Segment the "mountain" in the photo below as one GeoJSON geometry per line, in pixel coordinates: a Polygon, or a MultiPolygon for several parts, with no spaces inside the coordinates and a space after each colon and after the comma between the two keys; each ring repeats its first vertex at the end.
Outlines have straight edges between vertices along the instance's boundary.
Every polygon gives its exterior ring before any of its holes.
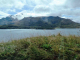
{"type": "Polygon", "coordinates": [[[11,17],[13,16],[9,16],[1,19],[0,20],[0,25],[4,25],[13,24],[17,22],[18,20],[11,17]]]}
{"type": "MultiPolygon", "coordinates": [[[[4,19],[3,17],[2,22],[6,21],[7,21],[6,24],[5,24],[2,26],[0,26],[0,28],[27,28],[31,29],[29,28],[33,29],[31,28],[36,29],[48,29],[61,28],[80,28],[80,24],[72,21],[73,20],[67,19],[66,19],[56,16],[57,17],[53,16],[45,16],[41,17],[26,17],[20,20],[13,19],[12,17],[7,17],[4,19]],[[5,21],[3,21],[3,20],[4,20],[5,21]]],[[[1,22],[0,24],[1,25],[1,22]]]]}
{"type": "Polygon", "coordinates": [[[80,24],[72,21],[73,20],[61,18],[57,16],[58,17],[50,16],[48,17],[26,17],[21,20],[20,21],[16,23],[16,25],[21,26],[23,26],[33,28],[42,28],[46,29],[47,28],[52,29],[57,27],[60,28],[76,28],[80,27],[80,24]]]}

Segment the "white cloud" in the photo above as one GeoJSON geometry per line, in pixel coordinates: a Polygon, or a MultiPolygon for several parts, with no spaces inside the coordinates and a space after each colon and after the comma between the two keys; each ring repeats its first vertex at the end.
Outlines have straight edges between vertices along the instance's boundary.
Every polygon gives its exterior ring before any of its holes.
{"type": "MultiPolygon", "coordinates": [[[[5,14],[6,17],[9,11],[10,12],[15,12],[17,16],[18,19],[21,19],[25,17],[32,16],[36,17],[37,16],[50,16],[50,15],[54,16],[58,16],[62,17],[64,14],[65,16],[63,17],[67,18],[69,18],[73,20],[74,21],[80,22],[79,19],[80,21],[79,15],[80,17],[80,12],[79,14],[80,8],[80,0],[0,0],[0,11],[3,12],[3,16],[5,14]],[[72,16],[70,17],[65,17],[67,16],[72,16]],[[23,8],[24,6],[24,10],[23,8]],[[23,12],[23,16],[22,14],[23,12]],[[21,11],[18,11],[19,10],[21,11]]],[[[14,16],[16,17],[15,14],[14,16]]],[[[0,17],[2,17],[1,15],[0,17]]]]}
{"type": "Polygon", "coordinates": [[[32,17],[43,16],[47,16],[49,14],[47,13],[43,13],[37,14],[39,13],[29,11],[27,10],[28,11],[25,10],[21,12],[20,12],[13,16],[13,18],[15,18],[19,19],[19,20],[24,18],[25,17],[32,17]]]}
{"type": "Polygon", "coordinates": [[[7,9],[6,12],[16,12],[16,10],[14,9],[7,9]]]}
{"type": "Polygon", "coordinates": [[[0,19],[3,17],[9,16],[10,15],[1,11],[0,12],[0,19]]]}
{"type": "Polygon", "coordinates": [[[25,0],[0,0],[0,8],[14,8],[21,9],[25,4],[25,0]]]}
{"type": "Polygon", "coordinates": [[[48,6],[44,6],[46,5],[42,6],[44,5],[37,5],[36,7],[35,5],[34,12],[39,13],[47,13],[51,11],[51,8],[48,6]]]}
{"type": "Polygon", "coordinates": [[[80,7],[80,0],[66,0],[65,6],[69,8],[76,8],[80,7]]]}

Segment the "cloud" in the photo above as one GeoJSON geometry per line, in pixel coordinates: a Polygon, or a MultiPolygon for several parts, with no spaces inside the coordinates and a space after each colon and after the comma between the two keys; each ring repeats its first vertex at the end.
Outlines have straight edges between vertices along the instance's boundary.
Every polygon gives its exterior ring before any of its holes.
{"type": "Polygon", "coordinates": [[[5,13],[1,11],[0,12],[0,19],[3,17],[9,16],[10,14],[5,13]]]}
{"type": "Polygon", "coordinates": [[[22,0],[0,0],[0,8],[7,8],[5,9],[10,8],[14,8],[21,9],[25,4],[25,0],[20,1],[22,0]]]}
{"type": "Polygon", "coordinates": [[[25,11],[20,12],[13,16],[12,17],[16,19],[17,18],[19,20],[23,19],[25,17],[32,17],[43,16],[47,16],[49,14],[47,13],[42,13],[38,14],[38,13],[27,10],[23,10],[25,11]]]}
{"type": "Polygon", "coordinates": [[[16,10],[14,9],[8,9],[5,11],[10,12],[16,12],[16,10]]]}
{"type": "Polygon", "coordinates": [[[73,21],[80,22],[79,19],[80,21],[79,15],[80,17],[80,12],[79,14],[80,8],[80,0],[0,0],[0,12],[3,12],[3,15],[1,16],[0,14],[0,18],[1,17],[6,16],[10,14],[11,11],[12,15],[15,14],[14,17],[15,18],[21,19],[25,17],[32,16],[34,17],[39,16],[58,16],[63,17],[64,16],[66,18],[72,19],[73,21]]]}
{"type": "MultiPolygon", "coordinates": [[[[16,12],[17,14],[16,10],[21,10],[19,9],[23,10],[22,9],[26,3],[26,0],[0,0],[0,14],[1,14],[0,18],[2,18],[2,17],[10,15],[9,12],[16,12]]],[[[12,15],[13,15],[13,14],[12,13],[12,15]]]]}
{"type": "Polygon", "coordinates": [[[35,5],[34,12],[39,13],[46,13],[51,11],[51,8],[49,6],[37,5],[36,7],[35,5]]]}
{"type": "Polygon", "coordinates": [[[80,7],[80,0],[66,0],[65,6],[69,8],[76,8],[80,7]]]}

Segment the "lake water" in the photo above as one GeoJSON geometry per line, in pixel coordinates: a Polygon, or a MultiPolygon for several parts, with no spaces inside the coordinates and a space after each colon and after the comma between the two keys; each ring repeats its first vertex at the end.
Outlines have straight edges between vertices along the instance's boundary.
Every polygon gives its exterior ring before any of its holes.
{"type": "Polygon", "coordinates": [[[0,42],[5,42],[17,39],[20,39],[30,37],[39,36],[42,35],[40,36],[45,36],[54,35],[52,34],[57,35],[59,33],[61,33],[61,35],[65,35],[65,36],[69,35],[73,35],[80,36],[80,28],[75,28],[77,29],[58,29],[48,30],[34,29],[0,29],[0,42]]]}

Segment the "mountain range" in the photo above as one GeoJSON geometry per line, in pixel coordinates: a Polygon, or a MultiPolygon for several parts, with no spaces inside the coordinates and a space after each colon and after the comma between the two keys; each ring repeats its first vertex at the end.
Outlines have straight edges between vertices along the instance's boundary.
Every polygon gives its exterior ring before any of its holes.
{"type": "Polygon", "coordinates": [[[8,16],[8,17],[0,19],[0,29],[25,29],[23,28],[28,29],[48,29],[61,28],[80,28],[80,23],[73,22],[72,20],[63,18],[56,16],[49,16],[35,17],[25,17],[22,19],[21,20],[15,19],[11,16],[8,16]]]}

